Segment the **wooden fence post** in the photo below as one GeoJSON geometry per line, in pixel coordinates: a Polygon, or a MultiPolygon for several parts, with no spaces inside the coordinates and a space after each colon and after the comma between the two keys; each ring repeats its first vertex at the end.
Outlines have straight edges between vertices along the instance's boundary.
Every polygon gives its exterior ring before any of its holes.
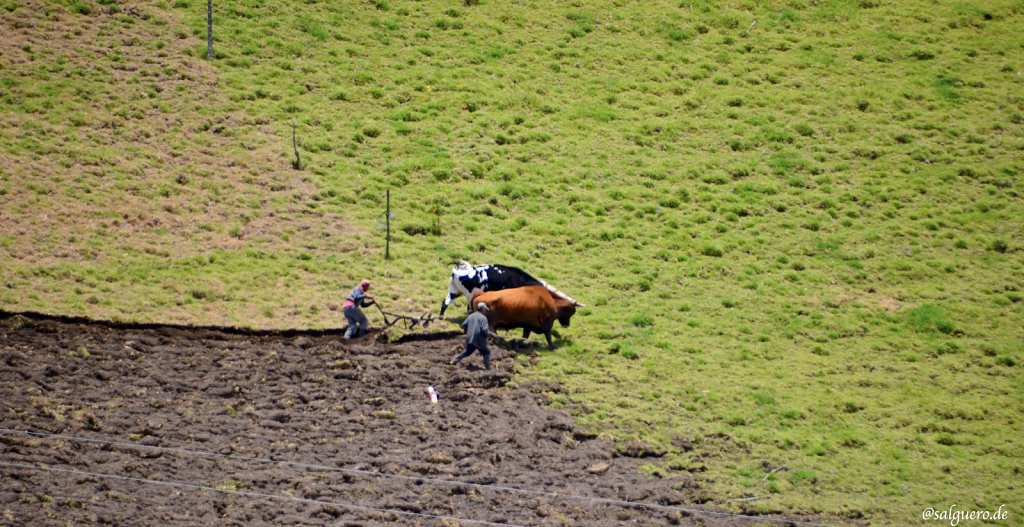
{"type": "Polygon", "coordinates": [[[294,118],[292,124],[292,128],[293,150],[295,155],[295,159],[293,163],[293,168],[297,170],[301,170],[301,162],[300,155],[299,151],[297,147],[297,134],[296,130],[297,124],[294,118]]]}
{"type": "Polygon", "coordinates": [[[213,61],[213,20],[212,16],[213,6],[213,0],[208,0],[207,5],[207,34],[208,32],[207,60],[213,61]]]}
{"type": "Polygon", "coordinates": [[[388,189],[386,193],[386,242],[385,259],[388,260],[390,259],[390,220],[391,216],[390,209],[390,189],[388,189]]]}

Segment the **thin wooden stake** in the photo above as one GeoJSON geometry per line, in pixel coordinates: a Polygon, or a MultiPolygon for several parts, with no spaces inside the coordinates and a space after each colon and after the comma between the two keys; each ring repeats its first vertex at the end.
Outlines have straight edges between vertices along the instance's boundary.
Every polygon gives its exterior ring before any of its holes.
{"type": "Polygon", "coordinates": [[[208,61],[212,61],[213,57],[213,20],[212,16],[213,8],[212,0],[208,0],[207,4],[207,29],[208,35],[207,58],[208,61]]]}
{"type": "Polygon", "coordinates": [[[293,163],[293,167],[297,170],[301,170],[301,164],[300,155],[299,151],[297,147],[297,140],[296,129],[297,125],[295,120],[293,119],[292,125],[293,131],[293,148],[295,156],[295,159],[293,163]]]}
{"type": "Polygon", "coordinates": [[[390,209],[390,189],[388,189],[386,193],[386,244],[385,259],[388,260],[390,259],[390,220],[391,216],[390,209]]]}

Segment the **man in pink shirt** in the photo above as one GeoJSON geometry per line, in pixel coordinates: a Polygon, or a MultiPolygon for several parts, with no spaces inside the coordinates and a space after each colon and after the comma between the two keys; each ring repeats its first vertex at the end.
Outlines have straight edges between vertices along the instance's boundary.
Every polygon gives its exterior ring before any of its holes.
{"type": "Polygon", "coordinates": [[[369,322],[365,314],[361,311],[360,307],[367,307],[373,304],[375,300],[373,296],[366,294],[369,289],[371,284],[369,280],[365,279],[354,288],[347,297],[343,305],[343,313],[349,325],[343,338],[348,339],[359,337],[367,333],[369,329],[369,322]]]}

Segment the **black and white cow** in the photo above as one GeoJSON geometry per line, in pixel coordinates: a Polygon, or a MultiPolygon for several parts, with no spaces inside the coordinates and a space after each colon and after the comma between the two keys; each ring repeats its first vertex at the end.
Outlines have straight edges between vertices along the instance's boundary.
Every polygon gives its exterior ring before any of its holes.
{"type": "Polygon", "coordinates": [[[450,304],[459,296],[465,296],[468,300],[480,292],[494,290],[500,290],[531,285],[541,285],[543,283],[519,268],[497,264],[489,264],[474,266],[464,261],[459,261],[453,268],[449,284],[449,291],[441,306],[440,315],[442,316],[450,304]]]}
{"type": "Polygon", "coordinates": [[[453,268],[449,284],[449,291],[441,306],[440,316],[443,316],[446,309],[458,296],[465,296],[467,300],[472,299],[475,295],[485,291],[494,291],[536,285],[544,286],[554,294],[575,303],[573,299],[541,280],[535,278],[524,271],[516,267],[497,264],[488,264],[476,266],[464,261],[459,261],[453,268]]]}

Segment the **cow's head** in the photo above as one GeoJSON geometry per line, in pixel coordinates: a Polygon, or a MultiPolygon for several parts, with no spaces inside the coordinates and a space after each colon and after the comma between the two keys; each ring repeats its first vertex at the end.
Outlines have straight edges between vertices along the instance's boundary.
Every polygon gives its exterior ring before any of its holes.
{"type": "Polygon", "coordinates": [[[577,303],[573,302],[566,302],[558,305],[556,318],[562,327],[569,327],[571,318],[576,312],[577,303]]]}

